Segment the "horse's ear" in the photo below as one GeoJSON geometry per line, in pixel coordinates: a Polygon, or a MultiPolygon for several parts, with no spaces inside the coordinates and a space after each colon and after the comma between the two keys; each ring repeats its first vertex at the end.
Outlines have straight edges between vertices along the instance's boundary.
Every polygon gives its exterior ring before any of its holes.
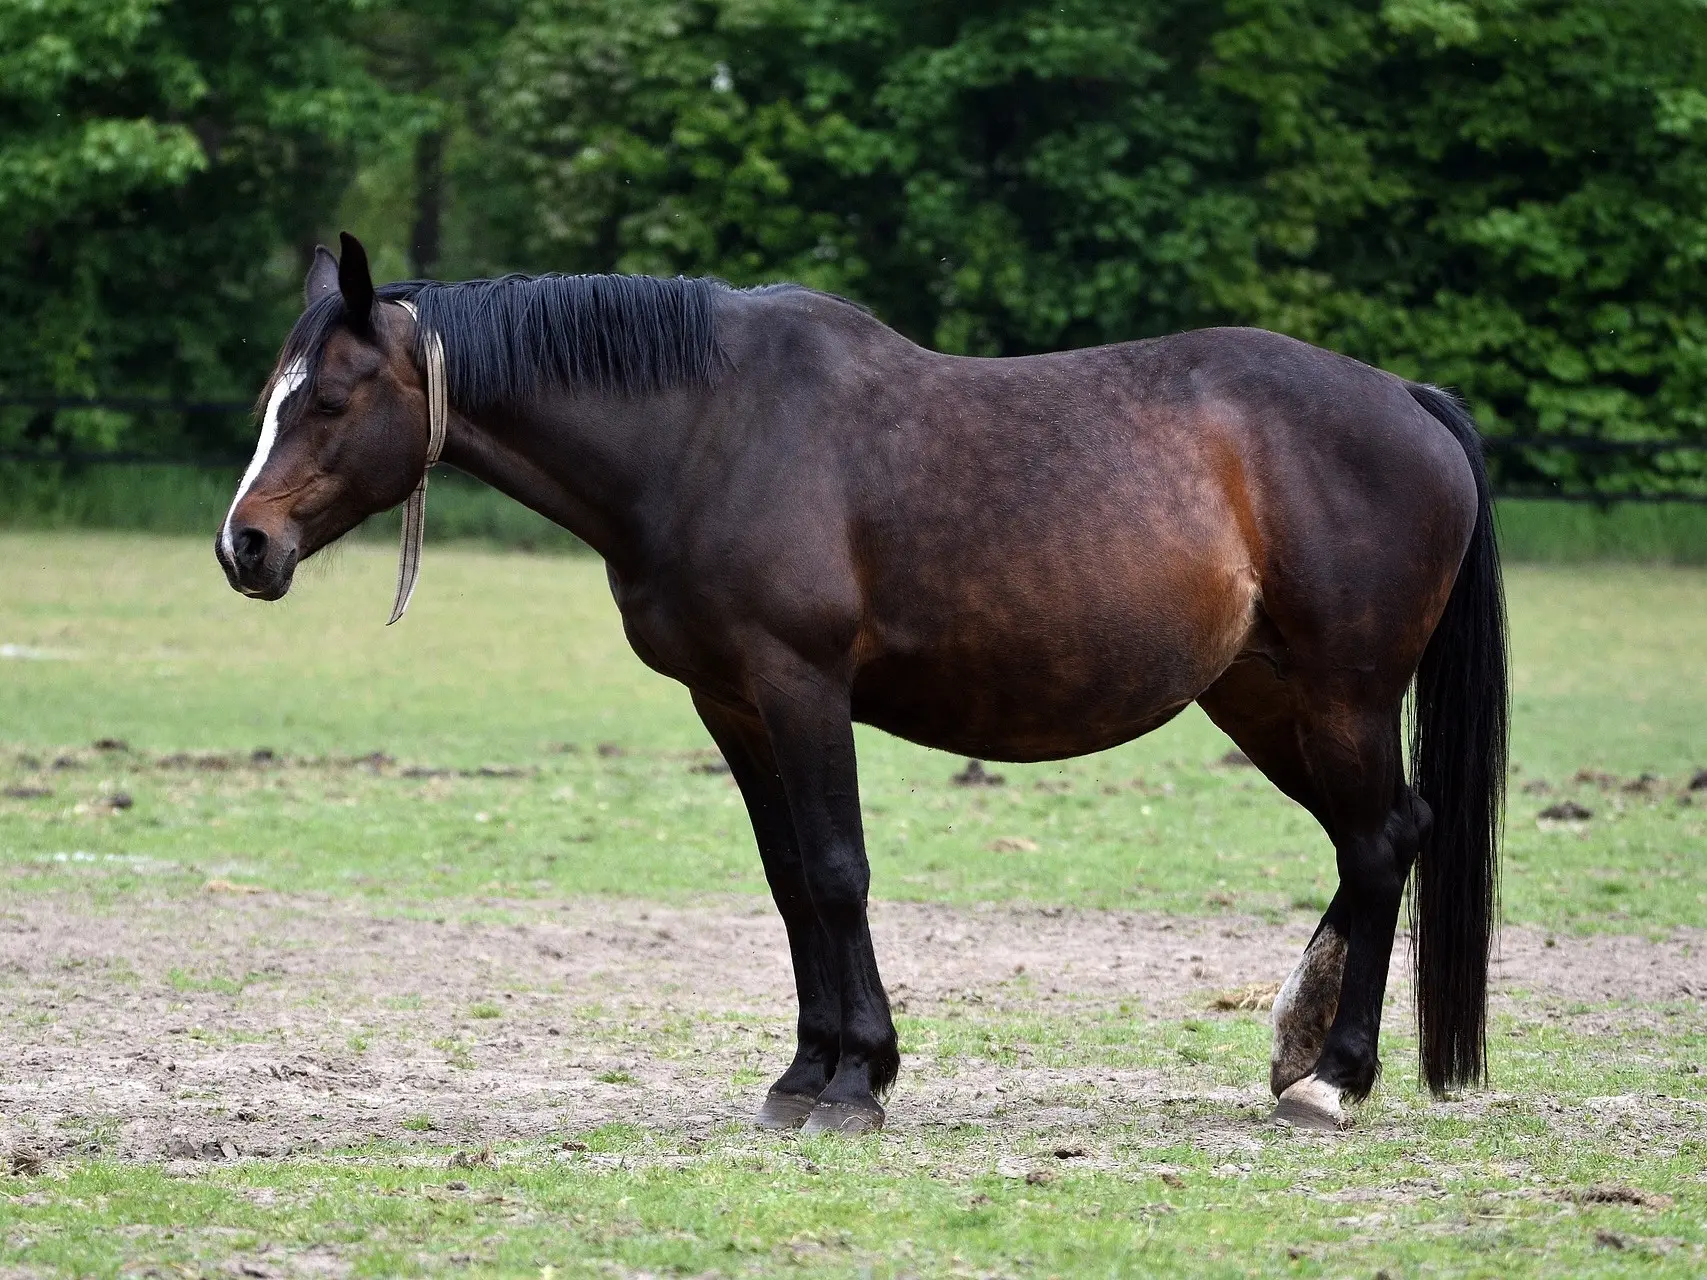
{"type": "Polygon", "coordinates": [[[355,330],[364,332],[370,327],[375,296],[367,255],[361,243],[347,232],[340,232],[342,254],[338,266],[338,286],[344,300],[348,322],[355,330]]]}
{"type": "Polygon", "coordinates": [[[331,251],[322,245],[316,245],[314,256],[304,284],[304,306],[310,306],[338,289],[339,264],[331,251]]]}

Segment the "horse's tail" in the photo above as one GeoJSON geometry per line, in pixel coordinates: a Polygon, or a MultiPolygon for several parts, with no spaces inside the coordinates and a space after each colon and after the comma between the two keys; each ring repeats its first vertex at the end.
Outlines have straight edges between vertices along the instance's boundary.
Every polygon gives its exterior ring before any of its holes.
{"type": "Polygon", "coordinates": [[[1467,456],[1475,479],[1478,506],[1474,530],[1444,611],[1423,655],[1415,680],[1411,764],[1413,785],[1434,816],[1419,853],[1411,907],[1421,1069],[1435,1094],[1485,1078],[1487,977],[1496,915],[1499,831],[1505,794],[1509,717],[1506,613],[1492,505],[1481,440],[1473,418],[1457,396],[1432,386],[1411,384],[1412,398],[1450,430],[1467,456]]]}

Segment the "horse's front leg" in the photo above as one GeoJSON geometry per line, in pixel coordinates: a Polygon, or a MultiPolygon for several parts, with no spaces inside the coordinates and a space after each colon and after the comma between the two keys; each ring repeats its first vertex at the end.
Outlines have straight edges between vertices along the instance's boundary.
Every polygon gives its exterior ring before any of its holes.
{"type": "Polygon", "coordinates": [[[803,1125],[835,1072],[840,1049],[840,1000],[826,938],[811,898],[786,797],[771,747],[756,713],[729,709],[695,694],[695,707],[727,762],[746,804],[769,886],[787,932],[798,997],[797,1048],[793,1062],[769,1090],[755,1121],[762,1128],[789,1129],[803,1125]]]}
{"type": "Polygon", "coordinates": [[[779,664],[759,677],[756,700],[792,816],[804,879],[821,927],[840,1002],[840,1043],[833,1076],[818,1097],[804,1131],[862,1133],[881,1127],[885,1113],[878,1100],[892,1085],[899,1068],[897,1038],[874,953],[866,912],[869,869],[864,846],[849,695],[846,686],[806,666],[779,664]]]}

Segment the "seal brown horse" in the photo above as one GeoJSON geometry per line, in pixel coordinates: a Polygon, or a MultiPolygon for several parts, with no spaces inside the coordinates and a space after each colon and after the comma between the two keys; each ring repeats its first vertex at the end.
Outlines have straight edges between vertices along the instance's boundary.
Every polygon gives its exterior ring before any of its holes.
{"type": "Polygon", "coordinates": [[[1284,1119],[1332,1126],[1374,1087],[1383,996],[1403,892],[1410,875],[1422,1074],[1436,1093],[1480,1078],[1507,716],[1504,608],[1487,481],[1474,422],[1451,395],[1271,332],[1223,328],[1064,353],[995,360],[944,356],[914,345],[850,302],[792,285],[741,291],[714,281],[567,275],[374,287],[361,245],[346,235],[341,261],[321,249],[307,281],[307,303],[264,394],[263,441],[217,540],[231,585],[262,600],[285,595],[298,562],[413,493],[430,459],[426,353],[441,344],[449,389],[442,458],[572,531],[603,557],[628,638],[644,663],[684,684],[742,791],[791,951],[799,1001],[797,1054],[766,1096],[759,1122],[856,1133],[877,1126],[900,1062],[870,932],[853,723],[977,758],[1036,762],[1103,750],[1158,728],[1195,700],[1277,787],[1317,818],[1334,846],[1340,886],[1276,1008],[1271,1084],[1284,1119]],[[1408,690],[1415,694],[1409,783],[1400,721],[1408,690]]]}

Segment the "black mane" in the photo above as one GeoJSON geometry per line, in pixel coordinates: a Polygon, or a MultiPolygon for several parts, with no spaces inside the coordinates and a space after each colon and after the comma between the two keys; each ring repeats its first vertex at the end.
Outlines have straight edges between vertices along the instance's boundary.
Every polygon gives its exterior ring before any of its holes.
{"type": "MultiPolygon", "coordinates": [[[[634,396],[684,385],[709,385],[725,363],[715,324],[716,297],[730,287],[715,279],[552,274],[450,283],[410,281],[382,285],[375,291],[381,302],[412,301],[418,309],[421,330],[436,330],[444,341],[451,402],[465,412],[523,402],[551,388],[582,388],[634,396]]],[[[280,369],[302,357],[313,375],[322,346],[334,328],[345,319],[342,298],[335,293],[308,307],[297,321],[280,356],[280,369]]]]}

